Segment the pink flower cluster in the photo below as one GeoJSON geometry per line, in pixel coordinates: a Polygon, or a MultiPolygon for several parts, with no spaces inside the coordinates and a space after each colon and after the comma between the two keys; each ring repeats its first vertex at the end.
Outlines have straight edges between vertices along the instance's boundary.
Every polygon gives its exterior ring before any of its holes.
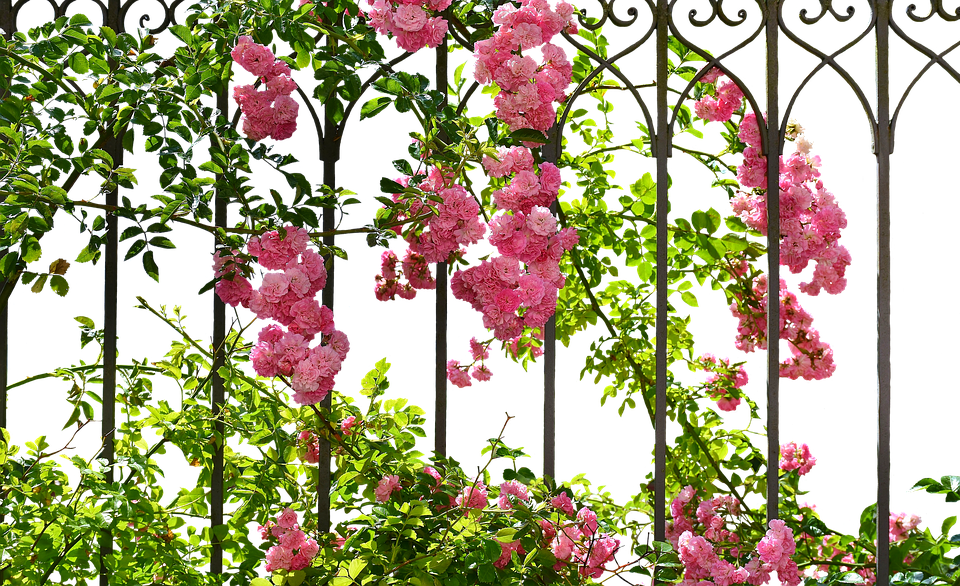
{"type": "Polygon", "coordinates": [[[790,558],[795,552],[796,546],[791,529],[779,520],[770,521],[769,530],[756,546],[756,554],[743,566],[736,565],[724,558],[739,559],[741,554],[739,534],[726,529],[727,520],[717,512],[723,510],[734,516],[739,516],[739,503],[734,497],[722,496],[700,502],[696,509],[696,521],[688,517],[687,510],[693,508],[693,500],[697,491],[687,485],[671,503],[672,522],[667,527],[667,537],[677,551],[685,569],[681,585],[686,586],[728,586],[745,583],[757,586],[769,582],[771,572],[776,571],[781,583],[790,586],[797,586],[800,582],[797,564],[790,558]]]}
{"type": "Polygon", "coordinates": [[[704,96],[694,104],[694,112],[699,118],[710,121],[726,122],[730,120],[732,116],[742,105],[743,93],[733,80],[727,80],[717,83],[718,78],[723,75],[719,69],[714,68],[699,79],[703,83],[710,83],[715,84],[714,90],[704,96]]]}
{"type": "Polygon", "coordinates": [[[601,577],[608,562],[612,560],[620,545],[620,541],[605,533],[600,533],[596,514],[587,507],[581,508],[574,520],[562,520],[563,516],[573,517],[574,508],[568,496],[562,493],[550,501],[563,515],[558,514],[562,518],[555,526],[547,521],[541,521],[541,526],[547,539],[551,539],[551,550],[557,560],[553,570],[559,571],[569,563],[579,565],[579,573],[583,576],[593,578],[601,577]],[[561,497],[561,503],[555,502],[561,497]]]}
{"type": "MultiPolygon", "coordinates": [[[[834,357],[833,347],[829,342],[820,339],[820,331],[813,323],[814,315],[801,304],[785,278],[780,275],[780,340],[786,340],[790,355],[780,361],[780,378],[791,380],[801,379],[818,381],[828,379],[836,373],[838,365],[834,357]]],[[[737,321],[733,344],[734,348],[745,354],[752,354],[762,345],[766,351],[767,273],[762,273],[753,278],[753,293],[760,296],[760,311],[748,307],[747,313],[742,313],[734,301],[727,309],[737,321]]],[[[745,260],[741,260],[740,274],[746,273],[745,260]]],[[[743,299],[743,294],[736,293],[737,299],[743,299]]]]}
{"type": "Polygon", "coordinates": [[[264,89],[259,90],[253,85],[239,85],[234,88],[234,98],[240,107],[244,116],[242,129],[247,138],[257,141],[270,137],[276,140],[283,140],[291,137],[297,127],[296,121],[300,105],[290,96],[297,88],[296,82],[292,79],[290,67],[284,61],[277,59],[268,47],[255,43],[251,36],[241,36],[237,44],[231,52],[232,59],[245,69],[262,80],[264,89]]]}
{"type": "MultiPolygon", "coordinates": [[[[557,291],[566,284],[558,266],[563,253],[576,245],[579,238],[574,228],[558,229],[557,221],[547,206],[556,199],[560,184],[559,170],[551,163],[541,163],[538,176],[531,152],[524,147],[499,152],[499,162],[491,157],[484,157],[484,166],[493,177],[509,177],[507,186],[494,193],[494,201],[503,212],[490,221],[491,234],[488,239],[500,255],[484,260],[480,264],[454,274],[449,283],[454,296],[469,303],[483,315],[484,327],[493,330],[495,338],[510,343],[516,342],[526,328],[537,329],[543,327],[556,310],[557,291]]],[[[471,384],[465,372],[468,367],[460,366],[458,361],[449,361],[447,378],[456,385],[463,387],[471,384]]]]}
{"type": "Polygon", "coordinates": [[[266,571],[271,572],[279,570],[295,571],[304,569],[310,566],[311,561],[319,551],[319,544],[313,539],[308,539],[299,526],[297,513],[288,507],[278,517],[276,523],[268,522],[266,526],[258,526],[262,540],[276,540],[277,544],[269,548],[266,555],[266,571]]]}
{"type": "Polygon", "coordinates": [[[426,46],[435,47],[439,46],[445,38],[448,30],[448,22],[438,15],[451,4],[451,0],[373,0],[366,14],[369,24],[380,34],[393,36],[397,43],[398,47],[409,52],[415,52],[426,46]]]}
{"type": "Polygon", "coordinates": [[[739,397],[730,396],[729,388],[737,389],[742,388],[748,381],[748,376],[741,364],[735,373],[731,372],[730,362],[726,359],[718,359],[711,354],[704,354],[700,359],[706,366],[705,370],[712,373],[705,383],[712,399],[716,399],[718,408],[724,411],[734,411],[741,402],[739,397]]]}
{"type": "Polygon", "coordinates": [[[891,513],[889,519],[889,539],[891,543],[907,539],[907,534],[917,528],[921,521],[920,517],[914,514],[898,513],[891,513]]]}
{"type": "MultiPolygon", "coordinates": [[[[425,228],[418,233],[411,231],[406,237],[409,247],[402,264],[402,271],[397,270],[398,258],[392,251],[384,252],[381,258],[381,273],[376,276],[375,294],[379,300],[391,300],[398,296],[404,299],[414,298],[417,289],[435,289],[436,283],[429,269],[429,264],[448,261],[465,253],[461,246],[468,246],[479,241],[486,231],[486,226],[479,221],[480,207],[474,198],[461,186],[453,183],[449,173],[434,166],[418,187],[427,194],[442,198],[440,202],[432,201],[408,200],[410,216],[416,217],[429,211],[428,205],[436,207],[436,212],[427,219],[425,228]],[[406,277],[407,283],[401,284],[400,276],[406,277]]],[[[410,185],[411,177],[401,177],[397,182],[406,187],[410,185]]],[[[393,193],[393,200],[398,203],[407,196],[393,193]]]]}
{"type": "Polygon", "coordinates": [[[514,131],[521,128],[531,128],[545,132],[552,126],[556,118],[553,102],[562,102],[566,97],[565,92],[571,80],[572,66],[562,48],[548,42],[563,30],[575,35],[577,28],[572,19],[574,8],[561,0],[553,10],[546,0],[522,0],[519,9],[509,2],[502,5],[494,12],[493,21],[499,28],[492,37],[475,43],[475,79],[482,84],[496,83],[501,91],[495,98],[496,116],[514,131]],[[541,55],[539,63],[528,53],[539,47],[541,55]]]}
{"type": "Polygon", "coordinates": [[[223,277],[216,286],[217,293],[226,304],[233,306],[241,305],[251,310],[261,319],[273,319],[287,328],[272,324],[260,330],[257,344],[251,352],[251,361],[256,372],[263,377],[290,376],[290,384],[294,391],[294,400],[303,405],[315,404],[323,400],[334,387],[334,378],[349,350],[349,342],[345,334],[335,329],[332,311],[314,298],[326,283],[326,272],[322,257],[308,248],[309,234],[303,229],[287,225],[284,238],[276,230],[252,237],[247,244],[247,251],[266,269],[280,271],[267,273],[258,289],[254,291],[250,282],[236,272],[237,258],[231,255],[215,254],[214,265],[216,274],[223,277]],[[322,345],[309,346],[318,334],[322,345]]]}
{"type": "MultiPolygon", "coordinates": [[[[514,214],[497,214],[488,226],[478,219],[479,205],[460,185],[452,185],[451,172],[433,166],[417,187],[425,192],[440,195],[444,201],[437,207],[439,214],[426,219],[427,228],[418,236],[409,233],[402,261],[405,283],[400,280],[396,268],[399,256],[392,249],[380,253],[380,271],[373,276],[373,295],[380,303],[388,303],[397,297],[409,301],[415,298],[418,290],[433,291],[436,287],[436,278],[430,274],[429,264],[450,260],[451,253],[466,257],[466,247],[478,244],[486,232],[486,240],[499,254],[472,267],[454,273],[450,280],[452,295],[483,315],[483,326],[499,340],[511,346],[514,353],[525,326],[541,329],[535,336],[543,338],[542,328],[556,309],[557,294],[566,281],[559,268],[560,257],[580,241],[575,228],[557,229],[557,221],[548,207],[557,197],[563,177],[556,165],[543,162],[537,170],[531,151],[524,147],[501,147],[496,158],[484,157],[482,163],[491,177],[515,175],[504,188],[493,193],[493,201],[501,208],[514,214]]],[[[460,389],[472,384],[458,359],[447,361],[448,380],[460,389]]],[[[494,375],[485,364],[473,366],[470,374],[476,381],[485,382],[494,375]]],[[[409,214],[401,214],[401,219],[418,215],[426,209],[418,200],[410,203],[409,214]]],[[[400,175],[393,180],[406,188],[410,185],[410,175],[400,175]]],[[[398,204],[405,195],[394,193],[390,198],[398,204]]]]}
{"type": "MultiPolygon", "coordinates": [[[[833,192],[824,187],[819,170],[824,159],[809,148],[813,145],[798,120],[790,118],[787,136],[794,140],[793,152],[788,158],[780,157],[780,201],[781,263],[794,275],[802,273],[811,261],[815,262],[810,281],[799,283],[799,291],[814,298],[823,290],[829,295],[840,295],[847,287],[846,270],[854,262],[850,249],[839,241],[849,223],[833,192]]],[[[790,355],[781,362],[781,379],[823,380],[832,377],[838,367],[831,344],[821,339],[820,330],[813,326],[813,315],[799,301],[784,277],[780,275],[780,339],[786,342],[790,355]]],[[[749,145],[743,152],[743,163],[737,167],[737,179],[743,187],[730,200],[730,207],[747,225],[765,235],[767,231],[766,218],[766,157],[759,156],[760,134],[755,111],[745,113],[740,123],[739,138],[749,145]]],[[[748,293],[750,307],[744,314],[735,301],[727,308],[738,323],[733,347],[748,355],[767,345],[766,337],[767,277],[765,273],[754,278],[748,293]]],[[[734,267],[734,277],[745,275],[750,266],[741,256],[739,266],[734,267]]],[[[744,296],[738,292],[735,297],[742,301],[744,296]]]]}
{"type": "Polygon", "coordinates": [[[311,430],[302,430],[298,436],[299,442],[305,450],[303,454],[299,456],[299,460],[312,464],[317,464],[319,461],[319,438],[311,430]]]}
{"type": "Polygon", "coordinates": [[[451,384],[459,389],[469,389],[475,381],[482,384],[490,382],[493,378],[493,371],[487,363],[494,348],[489,344],[482,344],[476,336],[470,336],[470,342],[467,346],[467,352],[474,364],[468,368],[455,358],[447,358],[447,379],[451,384]]]}
{"type": "Polygon", "coordinates": [[[816,463],[816,459],[811,453],[808,445],[804,443],[799,445],[795,442],[791,442],[781,445],[779,467],[781,470],[788,471],[796,470],[800,476],[807,474],[816,463]]]}
{"type": "MultiPolygon", "coordinates": [[[[793,274],[801,272],[812,260],[815,264],[813,279],[808,283],[801,283],[800,290],[812,296],[817,296],[822,288],[831,294],[839,294],[846,287],[845,271],[852,258],[845,247],[838,244],[841,230],[847,226],[845,214],[837,204],[833,194],[824,189],[819,170],[820,158],[809,154],[809,142],[802,134],[795,139],[799,149],[785,157],[780,157],[779,170],[780,227],[781,239],[780,264],[787,266],[793,274]]],[[[742,186],[766,190],[766,158],[760,154],[760,133],[755,113],[745,115],[740,126],[739,136],[748,146],[744,153],[744,160],[738,169],[738,180],[742,186]]],[[[749,227],[766,235],[767,229],[766,191],[749,193],[739,192],[732,202],[734,212],[749,227]]]]}
{"type": "MultiPolygon", "coordinates": [[[[581,564],[580,575],[601,578],[604,574],[603,567],[613,561],[621,544],[621,540],[606,533],[597,534],[597,515],[586,506],[577,511],[576,519],[567,519],[557,526],[546,519],[537,520],[543,534],[542,548],[549,547],[557,561],[552,569],[559,571],[569,563],[581,564]]],[[[449,504],[436,505],[437,511],[460,506],[481,511],[487,506],[489,499],[487,487],[476,475],[470,475],[456,497],[448,496],[449,504]]],[[[528,506],[533,505],[526,485],[516,480],[508,480],[499,484],[500,494],[497,500],[497,508],[509,512],[519,501],[528,506]]],[[[402,490],[398,475],[384,475],[375,491],[378,502],[387,502],[392,493],[402,490]]],[[[500,543],[501,551],[500,558],[492,564],[501,570],[510,563],[511,553],[515,551],[520,555],[526,554],[519,539],[510,543],[500,543]]],[[[575,509],[572,501],[565,491],[550,499],[550,504],[559,512],[568,517],[572,517],[575,509]]],[[[423,472],[436,479],[436,484],[430,488],[430,493],[437,493],[443,481],[438,471],[431,466],[425,466],[423,472]]]]}

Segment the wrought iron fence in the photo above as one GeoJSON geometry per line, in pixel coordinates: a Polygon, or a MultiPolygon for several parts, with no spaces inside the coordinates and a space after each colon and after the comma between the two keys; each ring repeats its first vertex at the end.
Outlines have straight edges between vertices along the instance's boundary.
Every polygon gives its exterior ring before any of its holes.
{"type": "MultiPolygon", "coordinates": [[[[665,511],[667,343],[667,247],[658,244],[667,242],[668,172],[678,105],[689,96],[697,80],[715,66],[739,85],[754,112],[766,111],[768,123],[758,118],[762,136],[762,153],[782,154],[789,115],[799,95],[816,73],[830,67],[853,90],[869,122],[877,164],[878,245],[877,290],[877,537],[876,573],[878,586],[889,586],[889,548],[887,524],[889,515],[891,358],[890,329],[890,162],[897,119],[908,96],[922,76],[936,64],[960,84],[960,73],[945,58],[960,45],[960,40],[938,53],[905,33],[892,14],[892,0],[869,0],[870,24],[856,39],[829,54],[807,43],[786,25],[783,13],[787,0],[756,0],[762,16],[759,25],[746,40],[716,57],[683,36],[677,27],[676,0],[643,0],[652,17],[651,24],[631,45],[606,59],[563,32],[564,39],[592,59],[596,66],[568,97],[571,102],[582,94],[592,78],[604,71],[624,82],[641,109],[648,128],[655,129],[651,142],[657,176],[656,355],[654,511],[665,511]],[[779,63],[781,34],[820,60],[790,97],[782,116],[779,63]],[[617,62],[652,39],[656,50],[656,104],[652,112],[617,62]],[[890,31],[928,59],[896,104],[890,101],[890,31]],[[705,64],[673,104],[668,100],[668,39],[672,35],[706,60],[705,64]],[[759,37],[765,41],[765,99],[759,100],[724,61],[759,37]],[[876,48],[876,112],[868,95],[836,58],[872,34],[876,48]]],[[[108,213],[104,277],[104,348],[102,437],[109,440],[115,432],[117,328],[118,240],[117,216],[108,213]]],[[[447,441],[447,310],[448,288],[445,265],[437,266],[435,450],[445,456],[447,441]]],[[[779,402],[779,345],[770,343],[767,352],[767,428],[768,440],[767,503],[768,519],[778,518],[779,402]]],[[[555,476],[556,354],[555,319],[550,317],[544,336],[543,474],[555,476]]],[[[163,20],[154,27],[148,14],[137,15],[138,0],[91,0],[99,7],[103,23],[118,32],[128,31],[130,21],[156,35],[177,22],[176,11],[186,0],[154,0],[163,6],[163,20]]],[[[341,140],[356,100],[349,104],[341,123],[317,110],[301,88],[300,96],[308,109],[317,133],[324,185],[335,188],[341,140]]],[[[629,7],[624,18],[615,13],[615,0],[598,0],[601,10],[581,9],[579,25],[594,31],[608,22],[617,27],[633,27],[640,16],[636,7],[629,7]]],[[[330,531],[330,444],[320,439],[320,458],[318,524],[321,531],[330,531]]],[[[768,283],[779,283],[779,200],[771,197],[767,209],[768,283]]],[[[0,315],[0,427],[7,426],[8,304],[0,315]]],[[[741,8],[733,18],[724,12],[723,0],[708,0],[712,12],[701,20],[694,9],[687,14],[688,24],[701,28],[718,19],[729,28],[747,23],[747,12],[741,8]]],[[[210,526],[223,525],[223,445],[214,454],[210,526]]],[[[38,0],[0,0],[0,25],[8,39],[17,29],[18,18],[30,4],[43,4],[38,0]]],[[[917,24],[938,17],[948,22],[960,21],[960,7],[951,13],[941,0],[931,0],[929,15],[919,15],[917,5],[909,4],[906,17],[917,24]]],[[[806,9],[799,11],[800,23],[810,27],[828,15],[843,23],[855,14],[851,5],[841,15],[830,0],[819,0],[820,13],[811,17],[806,9]]],[[[541,153],[546,162],[558,161],[569,107],[551,130],[541,153]]],[[[222,349],[227,327],[224,303],[213,294],[213,347],[222,349]]],[[[216,372],[224,357],[221,350],[215,357],[212,393],[213,412],[216,417],[224,406],[224,383],[216,372]]],[[[447,88],[448,53],[446,42],[436,50],[435,79],[439,90],[447,88]]],[[[335,272],[331,266],[322,296],[323,304],[333,309],[335,272]]],[[[210,572],[221,573],[223,566],[221,546],[214,534],[210,572]]],[[[124,157],[120,138],[111,138],[104,148],[120,166],[124,157]]],[[[767,331],[779,331],[779,304],[767,304],[767,331]]],[[[216,197],[215,225],[227,226],[227,200],[216,197]]],[[[778,156],[767,156],[767,184],[775,184],[779,175],[778,156]]],[[[56,17],[64,16],[74,0],[47,0],[56,17]]],[[[665,539],[665,516],[654,517],[654,538],[665,539]]],[[[229,113],[228,96],[225,91],[217,95],[218,110],[229,113]]],[[[323,212],[323,231],[335,229],[333,212],[323,212]]],[[[106,440],[100,457],[114,462],[112,442],[106,440]]],[[[101,537],[101,556],[112,551],[111,535],[101,537]]],[[[117,206],[119,188],[107,194],[107,205],[117,206]]],[[[364,92],[382,74],[377,72],[362,84],[364,92]]],[[[101,585],[111,580],[101,560],[101,585]]],[[[460,106],[461,110],[478,85],[472,84],[460,106]]],[[[216,431],[223,436],[223,418],[216,423],[216,431]]],[[[334,237],[326,234],[324,245],[334,245],[334,237]]],[[[107,468],[107,482],[113,482],[112,468],[107,468]]],[[[407,57],[406,53],[391,62],[393,66],[407,57]]],[[[5,281],[0,293],[14,285],[5,281]]],[[[463,45],[470,44],[450,31],[463,45]]]]}

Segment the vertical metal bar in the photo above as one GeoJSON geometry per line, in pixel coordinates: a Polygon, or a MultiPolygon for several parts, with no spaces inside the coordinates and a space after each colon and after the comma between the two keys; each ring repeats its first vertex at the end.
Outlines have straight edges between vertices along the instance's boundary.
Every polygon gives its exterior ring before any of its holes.
{"type": "MultiPolygon", "coordinates": [[[[224,342],[226,335],[226,306],[214,291],[213,296],[213,340],[214,352],[212,390],[212,412],[215,422],[215,431],[217,442],[214,455],[210,497],[211,501],[211,537],[212,543],[210,569],[211,574],[221,574],[223,570],[223,554],[221,541],[213,532],[213,528],[223,524],[224,486],[223,488],[224,463],[225,425],[221,415],[225,401],[224,381],[217,371],[225,363],[224,342]]],[[[215,225],[219,227],[227,227],[227,196],[218,190],[215,197],[215,225]]],[[[229,110],[228,92],[224,90],[217,93],[217,108],[225,120],[229,119],[229,110]]],[[[216,247],[216,238],[213,245],[216,247]]]]}
{"type": "MultiPolygon", "coordinates": [[[[319,441],[318,502],[318,528],[320,532],[329,532],[331,525],[330,521],[331,447],[329,439],[321,435],[319,441]]],[[[336,186],[336,162],[339,156],[340,129],[331,120],[329,110],[325,110],[325,116],[322,159],[323,159],[323,183],[332,189],[336,186]]],[[[334,310],[334,272],[335,255],[330,255],[326,285],[322,292],[322,304],[334,310]]],[[[322,222],[323,231],[330,232],[335,229],[334,208],[324,208],[322,222]]],[[[330,410],[332,398],[329,393],[321,403],[321,408],[330,410]]],[[[325,246],[334,246],[334,235],[325,235],[322,240],[325,246]]]]}
{"type": "Polygon", "coordinates": [[[878,178],[878,219],[877,326],[878,331],[877,350],[878,398],[877,495],[877,533],[876,586],[889,586],[889,537],[888,533],[890,464],[890,409],[891,405],[890,324],[891,269],[890,264],[890,158],[892,143],[889,104],[889,23],[891,12],[891,0],[878,0],[876,37],[877,51],[878,126],[876,151],[878,178]]]}
{"type": "MultiPolygon", "coordinates": [[[[543,344],[544,370],[543,436],[544,456],[544,475],[555,479],[556,453],[556,314],[550,317],[545,325],[543,344]]],[[[561,129],[555,124],[548,132],[548,142],[540,149],[544,162],[556,163],[559,157],[561,129]]],[[[552,202],[550,206],[551,212],[557,215],[558,202],[552,202]]]]}
{"type": "MultiPolygon", "coordinates": [[[[104,348],[102,414],[102,427],[103,447],[99,457],[108,461],[104,479],[108,484],[114,482],[114,472],[113,465],[115,458],[114,444],[117,342],[118,240],[118,218],[114,213],[106,212],[107,229],[104,274],[104,348]]],[[[110,576],[106,561],[113,552],[113,540],[109,530],[103,530],[100,537],[100,586],[108,586],[110,576]]],[[[106,25],[119,33],[123,30],[120,16],[120,0],[109,0],[106,25]]],[[[121,166],[123,157],[122,136],[111,137],[106,143],[105,149],[113,159],[114,167],[121,166]]],[[[106,202],[107,206],[119,206],[119,186],[107,194],[106,202]]]]}
{"type": "MultiPolygon", "coordinates": [[[[8,368],[8,315],[7,308],[9,304],[9,297],[7,303],[0,312],[0,428],[6,428],[7,396],[8,368]]],[[[9,286],[14,286],[16,282],[9,282],[3,281],[0,291],[9,286]]],[[[0,254],[1,259],[6,254],[0,254]]]]}
{"type": "MultiPolygon", "coordinates": [[[[7,361],[8,353],[8,318],[9,296],[0,312],[0,428],[6,428],[7,397],[8,365],[7,361]]],[[[0,0],[0,26],[3,30],[3,36],[10,41],[15,30],[15,23],[13,17],[11,0],[0,0]]],[[[6,288],[15,286],[16,280],[4,280],[0,286],[0,299],[3,299],[6,288]]],[[[9,251],[5,249],[0,255],[1,260],[9,251]]],[[[3,573],[0,569],[0,583],[2,585],[3,573]]],[[[4,97],[0,93],[0,98],[4,97]]]]}
{"type": "MultiPolygon", "coordinates": [[[[448,298],[447,265],[444,261],[436,264],[435,367],[435,451],[441,455],[447,455],[447,381],[446,377],[447,347],[447,312],[448,298]]],[[[441,110],[448,104],[447,88],[448,82],[448,46],[446,37],[436,49],[436,87],[443,95],[441,110]]],[[[445,141],[446,137],[441,128],[440,138],[445,141]]]]}
{"type": "Polygon", "coordinates": [[[668,242],[668,158],[670,154],[671,137],[669,133],[668,122],[667,82],[668,78],[668,34],[669,8],[667,0],[657,0],[657,134],[655,143],[657,163],[656,243],[657,247],[656,284],[656,303],[657,307],[655,360],[656,364],[655,401],[654,537],[655,541],[665,541],[666,503],[665,489],[666,447],[666,411],[668,300],[668,258],[667,254],[668,242]]]}
{"type": "Polygon", "coordinates": [[[780,131],[778,104],[779,95],[778,90],[779,75],[778,60],[778,0],[766,0],[766,55],[767,121],[766,134],[767,177],[768,277],[767,330],[767,423],[768,445],[767,489],[767,521],[778,519],[779,497],[778,491],[779,477],[779,330],[779,287],[780,243],[779,214],[779,179],[780,131]]]}

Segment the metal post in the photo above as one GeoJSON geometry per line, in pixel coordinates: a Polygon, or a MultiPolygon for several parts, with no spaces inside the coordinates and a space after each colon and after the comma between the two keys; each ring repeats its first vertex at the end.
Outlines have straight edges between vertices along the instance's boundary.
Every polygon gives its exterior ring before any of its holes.
{"type": "MultiPolygon", "coordinates": [[[[554,314],[548,320],[544,328],[543,350],[544,366],[543,442],[544,448],[544,475],[554,478],[556,474],[556,328],[556,315],[554,314]]],[[[548,132],[548,142],[542,147],[541,152],[544,162],[556,163],[559,157],[559,150],[561,138],[561,129],[554,123],[553,127],[548,132]]],[[[550,207],[552,214],[557,215],[558,202],[552,202],[550,207]]]]}
{"type": "MultiPolygon", "coordinates": [[[[446,377],[447,347],[447,310],[448,298],[447,265],[444,261],[436,264],[436,300],[435,353],[435,451],[444,457],[447,453],[447,382],[446,377]]],[[[436,79],[437,89],[444,94],[440,109],[447,106],[448,48],[446,37],[436,50],[436,79]]],[[[440,139],[447,140],[442,130],[440,139]]]]}

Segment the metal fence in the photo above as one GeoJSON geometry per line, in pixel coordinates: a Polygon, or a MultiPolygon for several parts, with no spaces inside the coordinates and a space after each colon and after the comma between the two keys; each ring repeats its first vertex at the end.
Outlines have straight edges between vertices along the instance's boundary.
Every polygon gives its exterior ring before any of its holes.
{"type": "MultiPolygon", "coordinates": [[[[635,89],[630,91],[643,112],[648,129],[657,129],[650,142],[656,161],[657,194],[656,381],[654,494],[656,511],[665,511],[667,340],[667,247],[667,243],[668,164],[671,157],[672,129],[677,117],[668,98],[668,37],[674,36],[707,61],[677,100],[676,105],[689,96],[698,77],[716,66],[739,85],[754,112],[767,112],[768,125],[760,119],[763,154],[767,156],[768,185],[778,184],[778,154],[782,154],[788,117],[799,94],[818,71],[829,67],[846,82],[857,97],[870,124],[877,163],[878,246],[877,291],[877,549],[877,586],[889,585],[889,547],[888,536],[890,452],[890,159],[897,116],[909,93],[924,74],[936,64],[960,84],[960,73],[944,59],[960,45],[960,40],[938,53],[906,34],[893,17],[891,0],[869,0],[871,24],[860,36],[833,53],[825,53],[807,43],[787,27],[783,15],[785,0],[756,0],[762,15],[761,24],[744,42],[716,57],[686,39],[677,28],[676,0],[643,0],[653,17],[648,29],[635,35],[636,41],[615,56],[603,58],[564,33],[566,40],[588,55],[596,67],[567,99],[575,100],[595,75],[605,71],[632,87],[626,73],[615,63],[652,39],[656,49],[656,103],[654,115],[635,89]],[[792,95],[784,113],[780,111],[779,43],[782,34],[820,60],[792,95]],[[900,101],[892,105],[889,94],[890,31],[930,60],[910,83],[900,101]],[[765,100],[759,100],[723,60],[761,36],[765,40],[766,84],[765,100]],[[876,86],[866,93],[837,61],[837,57],[872,34],[876,45],[876,86]],[[875,91],[877,108],[874,112],[867,97],[875,91]]],[[[115,426],[118,235],[117,216],[108,213],[104,261],[104,352],[102,437],[111,439],[115,426]]],[[[447,420],[446,342],[448,286],[444,264],[437,266],[435,447],[439,453],[446,454],[447,420]]],[[[778,518],[779,402],[779,347],[773,342],[767,350],[767,428],[768,434],[767,507],[769,520],[778,518]]],[[[544,379],[543,474],[555,475],[555,388],[556,344],[554,318],[549,319],[544,338],[544,379]]],[[[342,122],[337,123],[314,108],[307,94],[299,90],[316,128],[324,184],[335,189],[341,139],[355,102],[349,104],[342,122]]],[[[177,20],[175,12],[186,0],[156,0],[164,9],[164,20],[153,28],[148,17],[137,14],[137,0],[91,0],[101,9],[102,23],[121,33],[131,21],[157,35],[177,20]]],[[[631,27],[639,18],[639,10],[630,6],[624,19],[614,11],[615,0],[598,0],[602,12],[598,14],[592,1],[578,24],[594,31],[608,21],[616,27],[631,27]]],[[[768,199],[768,283],[779,283],[779,198],[768,199]]],[[[318,523],[321,530],[329,532],[330,444],[321,438],[318,523]]],[[[223,446],[215,454],[211,492],[211,526],[223,525],[223,446]]],[[[7,344],[9,303],[0,316],[0,427],[6,427],[7,344]]],[[[712,13],[700,20],[692,10],[686,16],[690,25],[702,28],[717,19],[731,28],[745,24],[748,13],[741,9],[733,19],[723,11],[723,0],[708,0],[712,13]]],[[[0,26],[8,37],[16,31],[18,17],[30,3],[43,4],[38,0],[0,0],[0,26]]],[[[907,18],[918,23],[937,17],[949,22],[960,20],[960,8],[951,14],[941,0],[931,0],[929,15],[920,15],[913,3],[906,9],[907,18]]],[[[838,14],[830,0],[819,0],[820,13],[810,18],[805,10],[799,11],[801,23],[810,27],[828,15],[843,23],[854,15],[853,6],[838,14]]],[[[211,294],[214,311],[213,348],[221,348],[226,332],[226,308],[216,295],[211,294]]],[[[557,162],[567,115],[566,111],[542,148],[543,160],[557,162]]],[[[448,76],[447,43],[436,49],[436,82],[439,90],[446,89],[448,76]]],[[[215,417],[224,405],[224,382],[214,373],[212,399],[215,417]]],[[[335,272],[331,266],[322,296],[322,303],[333,309],[335,272]]],[[[124,155],[120,139],[111,139],[104,148],[120,166],[124,155]]],[[[768,331],[779,331],[779,304],[770,303],[767,314],[768,331]]],[[[227,200],[216,198],[215,225],[227,226],[227,200]]],[[[214,535],[211,572],[222,572],[222,550],[214,535]]],[[[64,15],[74,0],[46,0],[58,17],[64,15]]],[[[665,517],[658,514],[654,520],[654,539],[665,539],[665,517]]],[[[100,457],[114,462],[113,442],[106,441],[100,457]]],[[[334,214],[323,212],[323,231],[334,230],[334,214]]],[[[216,97],[220,112],[229,112],[228,96],[223,92],[216,97]]],[[[101,537],[102,552],[113,551],[109,533],[101,537]]],[[[107,195],[107,205],[118,205],[118,189],[107,195]]],[[[110,579],[101,562],[101,585],[108,585],[110,579]]],[[[381,75],[376,73],[362,85],[364,91],[381,75]]],[[[334,245],[334,236],[325,235],[323,244],[334,245]]],[[[224,359],[217,353],[213,373],[224,359]]],[[[224,432],[222,419],[216,425],[219,434],[224,432]]],[[[108,468],[107,482],[113,482],[112,469],[108,468]]],[[[463,102],[477,89],[474,83],[463,102]]],[[[15,284],[4,282],[2,292],[15,284]]]]}

